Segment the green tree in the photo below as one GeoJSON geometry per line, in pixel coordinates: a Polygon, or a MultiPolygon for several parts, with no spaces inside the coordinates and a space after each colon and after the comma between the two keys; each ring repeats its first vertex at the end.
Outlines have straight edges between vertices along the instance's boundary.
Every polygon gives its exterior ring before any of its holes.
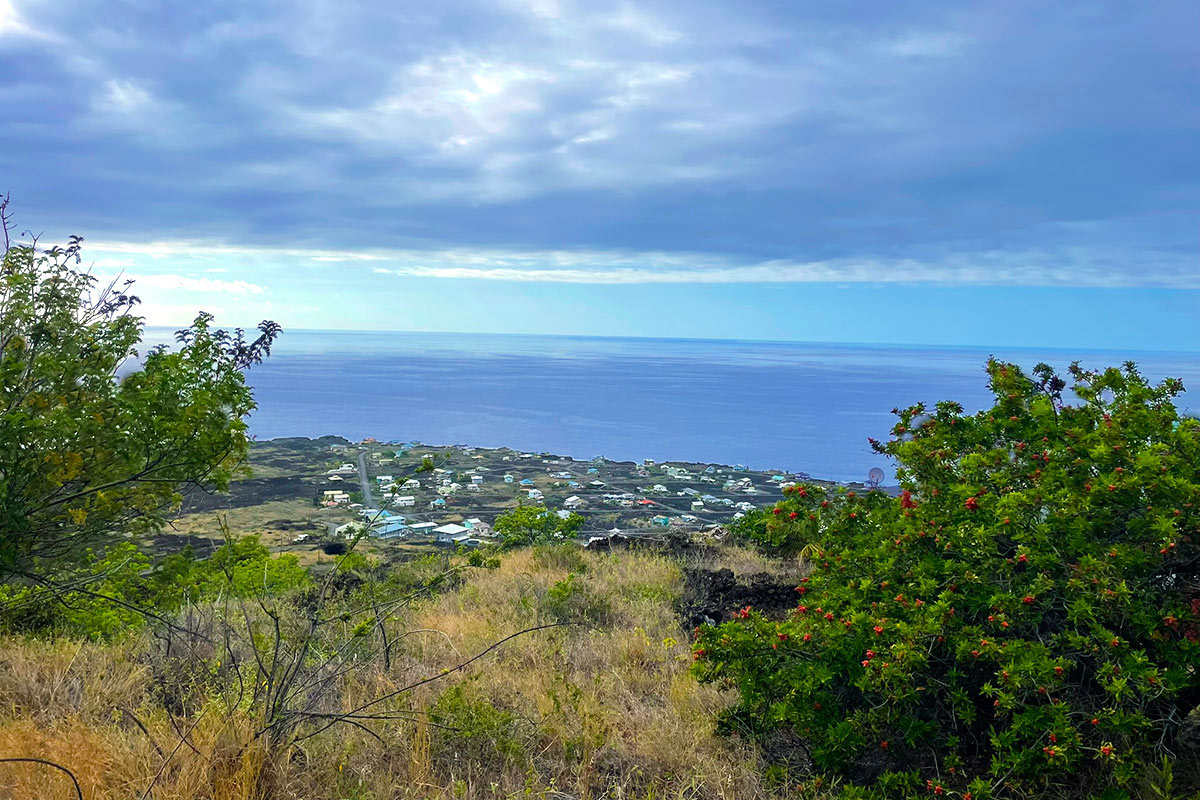
{"type": "Polygon", "coordinates": [[[6,235],[0,283],[0,583],[57,580],[93,548],[158,528],[186,489],[224,490],[243,464],[248,445],[245,418],[255,405],[241,372],[267,355],[280,327],[272,322],[261,323],[257,339],[215,328],[210,314],[200,313],[190,328],[177,332],[175,349],[159,346],[139,353],[144,320],[132,313],[139,300],[129,292],[130,283],[101,285],[88,271],[79,268],[81,240],[74,236],[65,248],[41,249],[36,243],[8,246],[6,204],[0,205],[6,235]]]}
{"type": "Polygon", "coordinates": [[[899,463],[900,496],[796,486],[770,512],[766,526],[746,525],[745,533],[768,547],[806,556],[813,570],[797,587],[798,605],[786,619],[772,619],[748,607],[735,612],[735,621],[699,631],[694,652],[700,677],[736,685],[741,701],[721,718],[723,727],[756,734],[783,727],[798,734],[821,781],[861,784],[846,797],[1150,797],[1173,766],[1175,782],[1198,788],[1195,731],[1200,701],[1200,477],[1200,423],[1179,417],[1172,400],[1183,388],[1175,379],[1151,386],[1132,365],[1098,372],[1072,367],[1074,402],[1064,402],[1066,383],[1043,364],[1028,376],[1014,365],[991,361],[988,366],[995,407],[968,416],[956,402],[900,409],[891,441],[873,445],[899,463]]]}
{"type": "Polygon", "coordinates": [[[564,518],[542,506],[521,506],[496,518],[493,529],[500,535],[504,547],[515,547],[555,541],[573,537],[582,526],[585,519],[580,515],[573,513],[564,518]]]}

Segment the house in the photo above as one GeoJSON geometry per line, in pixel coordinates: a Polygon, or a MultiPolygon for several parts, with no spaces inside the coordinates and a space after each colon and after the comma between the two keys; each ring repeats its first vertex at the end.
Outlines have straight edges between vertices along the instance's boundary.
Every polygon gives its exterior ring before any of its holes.
{"type": "Polygon", "coordinates": [[[700,494],[698,490],[690,487],[685,487],[682,491],[678,493],[680,497],[681,496],[696,496],[700,494]]]}
{"type": "Polygon", "coordinates": [[[543,493],[537,489],[530,489],[528,492],[528,498],[534,500],[542,500],[544,497],[543,493]]]}
{"type": "Polygon", "coordinates": [[[710,465],[705,468],[704,472],[711,475],[711,474],[715,473],[716,470],[714,466],[710,465]]]}
{"type": "Polygon", "coordinates": [[[412,533],[418,535],[430,535],[433,530],[438,527],[436,522],[422,522],[410,525],[409,528],[412,533]]]}
{"type": "Polygon", "coordinates": [[[365,526],[359,522],[349,522],[338,527],[334,530],[336,535],[344,538],[357,535],[365,530],[365,526]]]}
{"type": "Polygon", "coordinates": [[[572,512],[564,509],[559,509],[561,510],[555,511],[556,515],[559,519],[566,520],[571,516],[572,512]]]}
{"type": "Polygon", "coordinates": [[[416,501],[415,496],[403,496],[395,498],[394,505],[401,507],[415,507],[416,501]]]}
{"type": "Polygon", "coordinates": [[[408,535],[408,525],[401,519],[393,519],[385,522],[384,524],[373,526],[371,532],[375,536],[382,538],[402,538],[408,535]]]}
{"type": "Polygon", "coordinates": [[[709,494],[705,494],[700,496],[700,500],[705,503],[714,503],[718,502],[718,498],[713,495],[709,494]]]}
{"type": "Polygon", "coordinates": [[[680,521],[687,523],[695,523],[699,521],[697,517],[689,514],[684,514],[680,516],[680,521]]]}
{"type": "Polygon", "coordinates": [[[389,512],[373,508],[363,508],[357,514],[364,519],[374,518],[378,516],[390,516],[389,512]]]}
{"type": "Polygon", "coordinates": [[[656,462],[652,459],[647,458],[643,460],[643,465],[647,467],[654,466],[656,462]]]}
{"type": "Polygon", "coordinates": [[[530,479],[526,478],[527,479],[523,479],[519,482],[521,486],[533,486],[534,482],[530,479]]]}
{"type": "Polygon", "coordinates": [[[446,507],[446,502],[444,498],[440,498],[440,497],[430,502],[429,507],[434,508],[440,509],[446,507]]]}
{"type": "Polygon", "coordinates": [[[483,484],[485,478],[481,475],[475,475],[471,477],[471,484],[477,486],[483,484]]]}
{"type": "Polygon", "coordinates": [[[587,474],[598,474],[599,470],[597,468],[593,467],[587,469],[587,474]]]}
{"type": "Polygon", "coordinates": [[[435,537],[435,542],[439,544],[457,544],[471,537],[468,529],[460,525],[451,523],[433,529],[433,533],[435,537]]]}
{"type": "Polygon", "coordinates": [[[565,499],[563,503],[564,508],[570,509],[581,508],[586,505],[586,501],[577,496],[572,496],[565,499]]]}
{"type": "Polygon", "coordinates": [[[380,475],[376,477],[376,481],[381,484],[386,483],[394,483],[394,477],[390,475],[380,475]]]}
{"type": "Polygon", "coordinates": [[[654,505],[654,501],[644,498],[637,501],[637,505],[645,507],[654,505]]]}
{"type": "Polygon", "coordinates": [[[493,531],[489,524],[478,518],[471,518],[463,521],[463,525],[475,535],[480,536],[493,536],[493,531]]]}
{"type": "Polygon", "coordinates": [[[655,484],[651,489],[652,492],[659,493],[665,493],[669,490],[665,485],[661,484],[655,484]]]}
{"type": "Polygon", "coordinates": [[[503,479],[506,484],[510,484],[514,482],[514,476],[510,474],[504,474],[503,479]]]}
{"type": "Polygon", "coordinates": [[[481,484],[473,482],[467,485],[468,491],[475,492],[479,492],[481,488],[481,484]]]}
{"type": "Polygon", "coordinates": [[[407,490],[415,490],[420,488],[420,484],[418,480],[413,478],[407,480],[402,484],[401,488],[407,490]]]}
{"type": "Polygon", "coordinates": [[[670,525],[670,518],[664,515],[660,515],[653,517],[651,521],[652,525],[666,527],[670,525]]]}
{"type": "Polygon", "coordinates": [[[572,480],[567,482],[567,486],[570,488],[580,488],[581,484],[576,481],[572,480]]]}
{"type": "Polygon", "coordinates": [[[589,488],[596,489],[603,489],[606,485],[604,482],[597,480],[591,482],[588,484],[589,488]]]}
{"type": "Polygon", "coordinates": [[[734,507],[738,509],[745,512],[753,511],[756,507],[754,505],[748,502],[743,501],[737,503],[734,507]]]}
{"type": "Polygon", "coordinates": [[[696,500],[691,503],[691,509],[694,511],[701,511],[705,509],[705,505],[701,500],[696,500]]]}
{"type": "Polygon", "coordinates": [[[328,480],[331,482],[344,482],[344,478],[337,474],[329,476],[328,480]]]}

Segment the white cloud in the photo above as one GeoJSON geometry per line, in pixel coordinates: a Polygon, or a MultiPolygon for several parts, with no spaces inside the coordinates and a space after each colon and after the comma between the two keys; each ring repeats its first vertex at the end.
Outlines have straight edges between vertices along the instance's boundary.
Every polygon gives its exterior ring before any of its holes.
{"type": "Polygon", "coordinates": [[[116,113],[131,113],[136,112],[152,104],[152,98],[149,92],[133,81],[126,80],[110,79],[105,84],[105,91],[98,103],[100,110],[109,111],[116,113]]]}
{"type": "Polygon", "coordinates": [[[260,285],[240,280],[233,281],[210,278],[181,276],[172,274],[152,274],[146,275],[128,274],[123,277],[134,281],[133,291],[137,292],[143,287],[159,290],[167,290],[209,294],[258,295],[265,293],[267,289],[260,285]]]}
{"type": "MultiPolygon", "coordinates": [[[[1200,288],[1200,277],[1187,254],[1141,250],[1136,252],[1110,247],[1071,247],[938,253],[923,257],[871,256],[817,260],[777,259],[754,262],[720,254],[689,252],[565,249],[526,250],[486,248],[366,250],[350,252],[291,248],[263,248],[182,242],[128,243],[102,242],[88,247],[117,256],[185,259],[202,262],[210,258],[288,271],[303,263],[346,270],[369,266],[369,274],[405,277],[538,283],[612,284],[726,284],[741,283],[930,284],[985,286],[1143,287],[1200,288]]],[[[255,283],[168,275],[131,276],[141,285],[173,290],[247,295],[264,293],[266,288],[255,283]]]]}

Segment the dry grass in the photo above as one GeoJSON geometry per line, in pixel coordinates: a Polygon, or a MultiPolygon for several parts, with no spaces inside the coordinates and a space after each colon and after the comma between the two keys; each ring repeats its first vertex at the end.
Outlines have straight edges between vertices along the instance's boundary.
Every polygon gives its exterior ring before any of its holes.
{"type": "MultiPolygon", "coordinates": [[[[601,798],[752,798],[764,796],[757,757],[749,746],[713,735],[712,714],[730,699],[691,678],[689,645],[672,607],[682,581],[678,563],[653,554],[526,550],[507,555],[498,569],[471,571],[466,584],[398,614],[391,670],[374,659],[342,678],[334,701],[344,711],[414,680],[451,668],[505,636],[538,624],[565,620],[582,622],[515,638],[466,669],[405,694],[387,708],[414,712],[397,719],[370,723],[376,737],[343,723],[280,754],[254,738],[253,709],[227,710],[218,690],[200,680],[185,686],[190,698],[169,717],[161,660],[147,634],[116,644],[0,640],[0,756],[32,756],[57,760],[75,771],[89,800],[138,799],[152,783],[154,800],[250,800],[254,798],[601,798]]],[[[0,796],[17,800],[47,800],[73,797],[69,781],[43,766],[0,764],[0,796]]]]}

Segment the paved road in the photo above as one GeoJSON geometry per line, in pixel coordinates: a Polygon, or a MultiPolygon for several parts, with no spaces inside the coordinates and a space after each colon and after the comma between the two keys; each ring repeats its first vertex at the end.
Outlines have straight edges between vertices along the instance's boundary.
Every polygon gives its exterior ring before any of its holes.
{"type": "Polygon", "coordinates": [[[375,508],[372,495],[370,483],[368,479],[365,460],[366,456],[365,451],[359,451],[358,456],[358,466],[361,492],[363,496],[363,503],[366,508],[375,508]]]}

